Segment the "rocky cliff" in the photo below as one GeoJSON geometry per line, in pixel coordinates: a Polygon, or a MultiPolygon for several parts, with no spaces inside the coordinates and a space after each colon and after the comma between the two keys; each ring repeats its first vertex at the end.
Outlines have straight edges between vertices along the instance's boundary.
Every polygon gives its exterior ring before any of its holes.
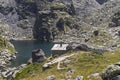
{"type": "Polygon", "coordinates": [[[108,48],[113,49],[120,46],[119,44],[120,30],[119,28],[120,24],[120,13],[119,7],[120,1],[118,0],[68,0],[5,0],[1,0],[0,3],[0,15],[1,27],[3,31],[1,34],[5,36],[9,39],[19,39],[17,40],[24,39],[38,39],[48,41],[52,41],[63,42],[72,43],[70,42],[80,43],[88,45],[92,47],[104,48],[108,48]]]}
{"type": "Polygon", "coordinates": [[[119,7],[120,1],[116,0],[96,0],[98,1],[92,0],[71,0],[73,1],[65,0],[54,0],[46,1],[36,0],[37,4],[38,13],[36,21],[34,28],[34,37],[43,40],[54,40],[54,38],[57,42],[61,42],[74,43],[82,43],[94,48],[98,48],[112,50],[120,46],[119,43],[119,18],[119,7]]]}
{"type": "Polygon", "coordinates": [[[4,28],[6,28],[7,36],[5,35],[8,39],[19,39],[17,40],[24,39],[28,39],[33,38],[32,35],[33,35],[32,33],[32,29],[34,25],[35,19],[35,15],[37,10],[36,9],[36,4],[35,6],[34,2],[25,0],[0,0],[0,21],[6,25],[8,25],[4,28]]]}
{"type": "Polygon", "coordinates": [[[94,0],[91,1],[87,0],[75,0],[71,1],[67,0],[53,0],[49,1],[43,0],[44,1],[38,0],[36,0],[37,4],[38,13],[36,23],[34,29],[35,27],[35,37],[37,38],[44,39],[42,38],[47,39],[51,40],[49,39],[53,38],[52,39],[56,36],[59,36],[68,32],[72,30],[73,29],[80,29],[80,27],[78,23],[80,21],[84,21],[85,16],[88,17],[86,16],[91,16],[94,10],[96,10],[100,5],[94,0]],[[43,30],[43,28],[46,29],[48,30],[43,30]]]}

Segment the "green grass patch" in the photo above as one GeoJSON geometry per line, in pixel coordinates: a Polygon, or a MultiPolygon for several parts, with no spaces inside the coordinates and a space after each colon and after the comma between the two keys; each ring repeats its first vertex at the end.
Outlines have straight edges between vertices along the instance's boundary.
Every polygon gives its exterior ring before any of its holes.
{"type": "Polygon", "coordinates": [[[69,69],[74,69],[75,71],[75,73],[73,74],[71,74],[73,80],[77,75],[79,75],[84,76],[84,80],[89,80],[89,79],[94,80],[102,80],[100,79],[91,77],[88,79],[88,76],[91,74],[95,73],[99,73],[101,74],[102,72],[108,65],[113,64],[120,61],[120,57],[119,59],[120,54],[118,53],[120,53],[120,49],[119,49],[112,52],[103,54],[103,55],[93,52],[76,51],[75,52],[73,51],[65,54],[65,55],[74,54],[76,55],[69,58],[67,58],[71,61],[70,62],[67,67],[66,67],[63,65],[61,65],[62,68],[66,68],[64,70],[57,70],[57,64],[52,65],[51,68],[46,69],[48,70],[42,71],[42,64],[44,63],[36,63],[29,65],[28,66],[28,67],[24,69],[21,73],[17,74],[17,76],[15,80],[21,80],[19,79],[23,80],[21,79],[28,80],[46,80],[47,77],[51,75],[55,75],[57,80],[65,79],[65,77],[69,69]]]}
{"type": "Polygon", "coordinates": [[[12,43],[8,43],[10,42],[8,41],[4,38],[0,36],[0,50],[6,49],[10,51],[10,53],[14,53],[15,51],[14,47],[10,44],[12,43]]]}
{"type": "Polygon", "coordinates": [[[98,36],[95,36],[91,37],[91,41],[96,44],[99,45],[103,45],[108,42],[109,42],[110,39],[111,41],[111,35],[110,35],[106,32],[102,30],[99,30],[99,32],[98,36]]]}
{"type": "Polygon", "coordinates": [[[7,79],[0,78],[0,80],[5,80],[7,79]]]}
{"type": "Polygon", "coordinates": [[[63,4],[57,3],[56,4],[55,2],[51,4],[51,8],[54,9],[66,9],[67,7],[67,6],[63,4]]]}

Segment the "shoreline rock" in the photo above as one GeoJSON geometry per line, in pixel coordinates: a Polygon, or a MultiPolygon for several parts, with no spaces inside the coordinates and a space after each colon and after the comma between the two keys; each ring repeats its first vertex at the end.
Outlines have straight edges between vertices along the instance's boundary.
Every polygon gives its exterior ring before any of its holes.
{"type": "Polygon", "coordinates": [[[10,63],[14,58],[15,60],[16,56],[15,54],[17,53],[12,54],[14,53],[11,53],[7,50],[1,50],[0,53],[0,66],[7,66],[9,62],[10,63]]]}
{"type": "Polygon", "coordinates": [[[17,72],[18,72],[19,68],[13,68],[7,67],[11,62],[12,60],[16,58],[16,53],[18,52],[12,53],[10,52],[6,49],[2,50],[0,50],[0,79],[1,77],[5,78],[12,77],[10,76],[14,77],[17,72]]]}
{"type": "Polygon", "coordinates": [[[2,71],[1,69],[0,72],[0,77],[7,78],[5,79],[10,80],[16,77],[16,74],[20,72],[21,70],[25,68],[27,64],[21,64],[20,66],[11,68],[9,67],[3,67],[2,71]]]}
{"type": "Polygon", "coordinates": [[[41,49],[36,49],[38,50],[33,50],[32,52],[32,56],[28,61],[28,65],[29,63],[38,62],[43,62],[46,58],[44,51],[41,49]]]}
{"type": "Polygon", "coordinates": [[[109,65],[108,66],[106,69],[104,69],[101,75],[102,79],[105,80],[110,80],[108,79],[113,80],[120,80],[119,73],[120,75],[120,62],[117,62],[117,63],[109,65]]]}

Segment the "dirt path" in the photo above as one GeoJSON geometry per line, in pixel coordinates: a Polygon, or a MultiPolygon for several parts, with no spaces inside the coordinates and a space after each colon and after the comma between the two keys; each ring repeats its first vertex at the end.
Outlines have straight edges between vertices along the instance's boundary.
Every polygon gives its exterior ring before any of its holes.
{"type": "Polygon", "coordinates": [[[70,55],[64,56],[56,58],[49,62],[44,64],[43,66],[47,66],[52,65],[56,63],[58,63],[70,57],[75,55],[76,54],[72,54],[70,55]]]}

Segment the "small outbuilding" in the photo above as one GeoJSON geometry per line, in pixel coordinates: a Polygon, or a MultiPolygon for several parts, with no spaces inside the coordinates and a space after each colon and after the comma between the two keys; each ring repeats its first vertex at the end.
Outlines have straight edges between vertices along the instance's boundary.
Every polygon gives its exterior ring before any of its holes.
{"type": "Polygon", "coordinates": [[[66,52],[67,50],[68,52],[68,48],[69,44],[65,44],[59,43],[61,44],[54,44],[54,45],[51,50],[53,55],[60,55],[66,52]]]}

